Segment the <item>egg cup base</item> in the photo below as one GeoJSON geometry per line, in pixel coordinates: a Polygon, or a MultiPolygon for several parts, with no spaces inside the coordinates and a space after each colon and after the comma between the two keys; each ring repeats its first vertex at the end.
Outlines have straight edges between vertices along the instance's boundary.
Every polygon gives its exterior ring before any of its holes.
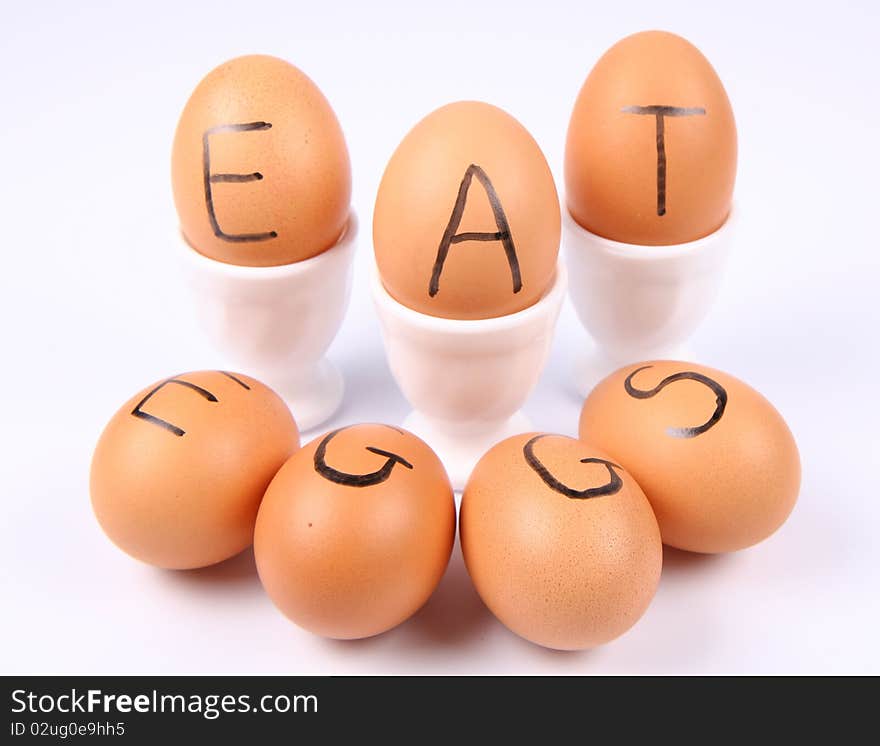
{"type": "Polygon", "coordinates": [[[695,361],[696,353],[693,347],[687,343],[671,347],[637,358],[630,357],[626,358],[611,357],[603,349],[596,346],[576,350],[574,355],[572,380],[574,389],[579,396],[586,397],[599,382],[615,371],[628,364],[642,360],[663,360],[695,361]]]}
{"type": "Polygon", "coordinates": [[[581,324],[595,342],[595,349],[588,352],[586,361],[576,361],[576,388],[583,393],[604,376],[625,364],[650,359],[691,359],[693,352],[686,343],[708,313],[718,293],[735,228],[737,213],[734,207],[721,227],[707,236],[691,242],[667,246],[652,246],[620,243],[591,233],[576,222],[567,209],[563,209],[563,245],[569,272],[569,294],[581,324]]]}
{"type": "Polygon", "coordinates": [[[301,431],[309,431],[329,419],[337,410],[343,400],[344,384],[342,374],[323,356],[339,329],[348,307],[352,284],[352,265],[358,229],[357,217],[352,210],[345,232],[334,246],[311,258],[285,265],[262,267],[231,265],[204,256],[190,246],[181,234],[177,235],[178,258],[191,291],[197,316],[206,335],[221,355],[226,369],[253,376],[274,390],[288,403],[301,431]]]}
{"type": "Polygon", "coordinates": [[[518,411],[506,421],[489,423],[485,427],[473,426],[457,428],[441,421],[434,420],[419,411],[413,411],[403,420],[402,427],[429,444],[444,465],[455,492],[461,493],[471,473],[479,460],[492,446],[509,437],[526,432],[530,432],[533,428],[531,421],[523,412],[518,411]]]}

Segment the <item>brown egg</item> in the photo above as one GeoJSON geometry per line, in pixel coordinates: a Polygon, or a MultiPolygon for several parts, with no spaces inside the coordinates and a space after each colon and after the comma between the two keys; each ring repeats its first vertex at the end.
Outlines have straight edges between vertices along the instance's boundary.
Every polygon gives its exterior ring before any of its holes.
{"type": "Polygon", "coordinates": [[[259,512],[254,543],[258,571],[266,591],[278,608],[296,624],[314,633],[337,639],[364,638],[389,630],[410,617],[427,601],[440,581],[450,557],[455,533],[455,507],[450,482],[439,459],[426,444],[408,432],[382,424],[362,424],[334,430],[308,443],[286,463],[269,486],[259,512]]]}
{"type": "Polygon", "coordinates": [[[379,187],[373,218],[373,235],[376,261],[385,288],[397,301],[421,313],[453,319],[482,319],[510,314],[535,304],[554,282],[561,227],[558,198],[551,172],[537,143],[519,122],[499,108],[480,102],[458,102],[442,107],[424,118],[408,133],[391,158],[379,187]]]}
{"type": "Polygon", "coordinates": [[[584,649],[603,644],[623,634],[642,616],[655,593],[661,572],[662,547],[655,517],[639,485],[623,468],[592,446],[564,436],[532,433],[512,437],[496,445],[478,462],[463,492],[460,517],[461,545],[467,568],[480,596],[492,612],[511,630],[534,643],[557,649],[584,649]]]}
{"type": "Polygon", "coordinates": [[[580,438],[600,446],[635,476],[653,506],[665,543],[685,550],[707,553],[734,551],[760,542],[779,528],[793,509],[800,486],[800,462],[797,446],[785,421],[768,401],[748,385],[721,371],[686,362],[654,361],[625,366],[600,382],[586,399],[580,418],[580,438]]]}
{"type": "Polygon", "coordinates": [[[725,221],[730,209],[736,172],[737,140],[733,113],[726,92],[713,67],[695,46],[675,34],[652,30],[624,38],[605,53],[591,71],[579,93],[569,125],[565,159],[566,199],[571,216],[591,233],[628,244],[669,245],[696,240],[717,230],[725,221]]]}
{"type": "Polygon", "coordinates": [[[214,69],[199,83],[183,110],[175,135],[172,156],[172,184],[182,232],[193,248],[211,258],[234,265],[267,266],[287,264],[310,258],[334,246],[348,222],[351,187],[350,162],[343,133],[331,107],[317,86],[301,71],[285,61],[270,56],[256,55],[235,58],[214,69]]]}
{"type": "Polygon", "coordinates": [[[267,387],[244,374],[201,370],[162,380],[133,396],[111,419],[98,441],[91,464],[90,491],[94,513],[107,536],[127,553],[144,562],[163,568],[186,569],[211,565],[235,555],[251,544],[258,506],[269,482],[286,459],[300,446],[296,424],[283,400],[267,387]]]}

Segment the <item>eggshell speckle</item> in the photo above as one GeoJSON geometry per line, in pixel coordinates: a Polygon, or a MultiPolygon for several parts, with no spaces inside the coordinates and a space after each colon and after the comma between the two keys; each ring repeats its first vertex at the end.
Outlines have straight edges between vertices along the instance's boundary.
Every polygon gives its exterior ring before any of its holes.
{"type": "Polygon", "coordinates": [[[102,432],[93,456],[90,480],[92,506],[99,523],[110,539],[126,552],[144,562],[164,568],[185,569],[210,565],[231,557],[251,545],[258,507],[269,482],[286,459],[300,446],[297,425],[282,399],[266,386],[244,374],[213,371],[184,373],[159,382],[136,394],[119,409],[102,432]]]}
{"type": "Polygon", "coordinates": [[[603,237],[625,243],[649,245],[669,245],[693,241],[716,231],[725,221],[730,210],[736,172],[737,140],[733,112],[723,85],[708,60],[690,42],[674,34],[650,30],[624,38],[605,53],[590,72],[578,96],[569,125],[565,158],[566,201],[572,216],[584,228],[603,237]]]}
{"type": "Polygon", "coordinates": [[[373,220],[373,235],[376,261],[385,289],[400,303],[427,315],[458,319],[490,318],[513,313],[536,303],[553,284],[561,231],[560,208],[552,175],[538,144],[520,123],[500,108],[481,102],[457,102],[438,109],[419,122],[402,141],[387,166],[378,191],[373,220]]]}
{"type": "Polygon", "coordinates": [[[268,488],[257,519],[254,547],[259,574],[266,591],[278,608],[299,626],[326,637],[345,639],[368,637],[389,630],[411,616],[426,602],[440,581],[450,557],[455,533],[455,507],[450,482],[439,459],[425,443],[407,432],[386,425],[362,424],[335,430],[308,443],[285,464],[268,488]]]}
{"type": "Polygon", "coordinates": [[[332,108],[316,85],[300,70],[280,58],[262,55],[238,57],[215,68],[199,83],[183,110],[175,135],[172,154],[172,185],[182,233],[195,250],[213,259],[234,265],[267,266],[287,264],[310,258],[334,246],[348,222],[351,187],[350,163],[344,136],[332,108]]]}
{"type": "Polygon", "coordinates": [[[599,383],[585,401],[580,418],[580,437],[599,446],[630,471],[644,490],[655,511],[664,542],[681,549],[706,553],[726,552],[745,548],[767,538],[783,524],[795,505],[800,485],[800,462],[797,446],[787,425],[775,408],[755,390],[727,373],[691,363],[668,361],[652,361],[623,367],[599,383]]]}
{"type": "Polygon", "coordinates": [[[661,572],[662,548],[657,524],[650,506],[634,478],[595,447],[564,436],[530,433],[509,438],[493,447],[478,463],[466,486],[462,499],[460,522],[462,549],[467,568],[478,592],[491,611],[511,630],[537,644],[556,649],[586,649],[605,643],[624,633],[643,615],[655,592],[661,572]]]}

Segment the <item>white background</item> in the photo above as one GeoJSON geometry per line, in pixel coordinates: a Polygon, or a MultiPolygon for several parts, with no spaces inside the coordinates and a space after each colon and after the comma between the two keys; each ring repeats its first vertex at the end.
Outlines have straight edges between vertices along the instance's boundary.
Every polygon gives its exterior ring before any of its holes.
{"type": "MultiPolygon", "coordinates": [[[[335,673],[649,673],[880,672],[880,490],[878,282],[879,14],[876,3],[746,3],[504,2],[224,3],[9,4],[4,8],[0,47],[0,162],[2,375],[0,445],[0,669],[4,673],[172,672],[335,673]],[[354,204],[363,219],[352,308],[330,354],[349,379],[344,408],[333,423],[400,420],[409,409],[390,377],[367,290],[372,203],[382,170],[396,144],[417,120],[444,102],[467,98],[493,101],[521,120],[541,144],[560,185],[564,137],[574,97],[593,63],[608,46],[633,31],[657,27],[675,31],[694,41],[714,63],[732,100],[740,129],[739,235],[718,302],[693,341],[698,358],[749,381],[778,406],[797,437],[804,465],[801,498],[788,524],[761,546],[730,556],[698,557],[667,550],[659,594],[642,620],[624,637],[592,653],[556,653],[531,645],[505,630],[478,601],[456,550],[444,581],[428,605],[400,628],[371,640],[344,643],[318,639],[286,622],[262,592],[250,552],[212,569],[178,573],[158,571],[129,559],[105,539],[91,514],[87,487],[90,454],[103,424],[129,395],[164,375],[223,364],[199,334],[170,250],[176,224],[169,178],[170,143],[180,110],[197,81],[219,62],[241,53],[264,52],[285,57],[311,75],[329,98],[346,132],[353,162],[354,204]]],[[[526,409],[538,428],[574,435],[580,403],[569,387],[574,350],[589,341],[567,305],[548,366],[526,409]]]]}

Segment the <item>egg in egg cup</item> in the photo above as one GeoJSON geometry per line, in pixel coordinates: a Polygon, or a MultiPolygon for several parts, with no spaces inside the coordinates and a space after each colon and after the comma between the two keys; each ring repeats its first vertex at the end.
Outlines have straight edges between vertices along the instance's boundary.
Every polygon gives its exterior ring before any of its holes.
{"type": "Polygon", "coordinates": [[[596,342],[596,349],[579,360],[576,383],[584,394],[609,373],[632,360],[694,357],[684,344],[706,315],[717,294],[735,225],[731,206],[736,173],[737,137],[733,112],[720,78],[702,53],[688,41],[669,32],[649,31],[631,35],[611,47],[594,66],[577,97],[568,130],[565,159],[566,206],[563,217],[564,244],[569,270],[572,302],[583,325],[596,342]]]}
{"type": "Polygon", "coordinates": [[[303,430],[311,430],[331,416],[342,402],[343,378],[324,356],[344,317],[351,289],[351,267],[358,225],[351,207],[351,166],[344,135],[332,107],[317,86],[301,70],[282,59],[265,55],[250,55],[229,60],[211,71],[197,86],[185,106],[176,130],[172,152],[172,184],[179,221],[178,250],[197,303],[197,311],[207,334],[231,366],[253,373],[285,398],[303,430]]]}
{"type": "Polygon", "coordinates": [[[378,191],[373,218],[373,241],[377,263],[372,287],[391,371],[414,411],[402,425],[426,441],[440,456],[456,489],[460,491],[479,457],[499,440],[531,428],[520,410],[543,370],[566,289],[566,271],[558,259],[561,229],[559,200],[550,169],[536,141],[512,115],[485,102],[465,101],[446,105],[426,116],[404,138],[388,163],[378,191]]]}

